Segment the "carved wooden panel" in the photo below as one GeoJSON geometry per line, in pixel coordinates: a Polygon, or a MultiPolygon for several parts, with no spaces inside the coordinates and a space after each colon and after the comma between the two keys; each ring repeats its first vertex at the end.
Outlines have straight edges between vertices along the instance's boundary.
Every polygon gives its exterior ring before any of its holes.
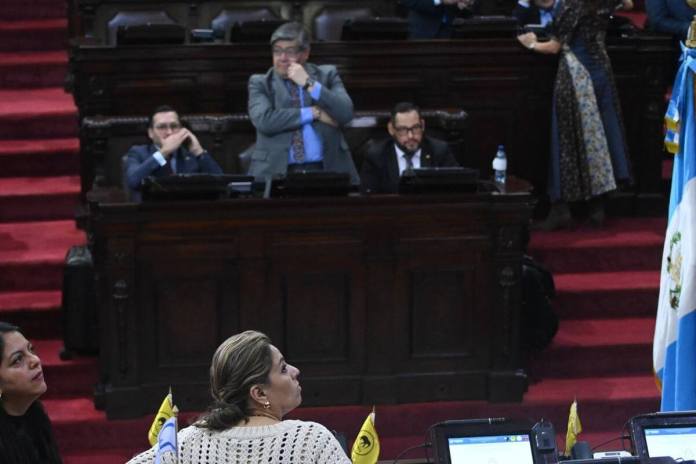
{"type": "Polygon", "coordinates": [[[199,410],[209,401],[206,386],[210,357],[220,342],[230,335],[250,328],[266,332],[288,360],[302,371],[304,405],[498,398],[512,401],[521,398],[525,385],[521,362],[514,345],[518,329],[519,273],[522,241],[512,236],[527,224],[532,204],[529,195],[397,196],[248,200],[186,203],[94,204],[95,268],[101,282],[110,282],[109,297],[100,301],[104,335],[100,359],[104,392],[102,398],[109,417],[129,417],[147,412],[171,384],[175,389],[180,407],[199,410]]]}

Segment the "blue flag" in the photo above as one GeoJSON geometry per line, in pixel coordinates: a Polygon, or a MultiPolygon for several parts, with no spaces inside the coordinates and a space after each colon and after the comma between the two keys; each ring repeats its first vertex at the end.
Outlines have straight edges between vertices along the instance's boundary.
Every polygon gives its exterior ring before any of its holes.
{"type": "Polygon", "coordinates": [[[671,100],[665,119],[667,130],[665,145],[674,156],[668,223],[663,251],[660,287],[653,350],[653,358],[655,373],[662,390],[661,411],[696,410],[696,119],[694,90],[696,66],[696,50],[683,47],[682,61],[676,76],[671,100]]]}
{"type": "Polygon", "coordinates": [[[156,457],[155,464],[172,463],[178,463],[177,431],[177,418],[175,416],[170,418],[163,424],[158,436],[156,457]]]}

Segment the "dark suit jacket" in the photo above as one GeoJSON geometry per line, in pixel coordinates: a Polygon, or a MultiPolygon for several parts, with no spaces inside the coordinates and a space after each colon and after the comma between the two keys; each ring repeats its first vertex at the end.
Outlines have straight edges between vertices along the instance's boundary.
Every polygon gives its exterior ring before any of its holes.
{"type": "MultiPolygon", "coordinates": [[[[393,140],[389,138],[371,144],[363,161],[361,171],[361,191],[365,193],[397,193],[400,176],[397,156],[393,140]]],[[[450,151],[446,142],[424,136],[421,146],[421,167],[454,167],[459,166],[450,151]]]]}
{"type": "Polygon", "coordinates": [[[686,38],[691,21],[696,13],[696,9],[689,7],[685,0],[646,0],[646,9],[648,17],[648,23],[651,28],[656,31],[672,34],[682,39],[686,38]]]}
{"type": "MultiPolygon", "coordinates": [[[[135,201],[141,201],[140,189],[143,179],[149,176],[160,177],[168,176],[173,174],[169,161],[162,167],[152,155],[158,150],[156,146],[152,144],[146,145],[136,145],[130,148],[126,155],[126,159],[124,168],[127,186],[130,191],[130,200],[135,201]]],[[[209,153],[205,152],[197,157],[181,146],[172,156],[176,156],[177,164],[177,173],[183,174],[198,173],[223,174],[222,169],[209,153]]]]}
{"type": "MultiPolygon", "coordinates": [[[[255,74],[250,77],[248,85],[249,92],[248,109],[250,119],[256,130],[256,143],[252,151],[249,174],[260,180],[287,172],[288,155],[293,132],[301,126],[301,110],[293,105],[289,91],[282,78],[272,68],[265,74],[255,74]]],[[[322,108],[339,124],[337,128],[316,120],[311,125],[322,142],[324,170],[348,173],[354,186],[359,184],[359,178],[347,143],[341,131],[341,126],[349,123],[353,117],[353,104],[341,81],[335,66],[329,65],[318,66],[310,63],[305,63],[305,69],[309,76],[323,85],[319,100],[313,103],[322,108]]]]}
{"type": "Polygon", "coordinates": [[[538,7],[532,4],[528,7],[524,7],[518,4],[517,3],[512,13],[512,15],[517,19],[518,25],[523,26],[529,24],[541,24],[541,17],[540,12],[538,7]]]}
{"type": "MultiPolygon", "coordinates": [[[[414,39],[449,38],[452,33],[452,22],[457,16],[470,14],[472,11],[461,10],[457,7],[452,5],[445,5],[441,4],[436,6],[432,0],[400,0],[403,5],[409,9],[408,23],[409,29],[409,38],[414,39]]],[[[475,11],[479,3],[477,1],[471,9],[475,11]]]]}

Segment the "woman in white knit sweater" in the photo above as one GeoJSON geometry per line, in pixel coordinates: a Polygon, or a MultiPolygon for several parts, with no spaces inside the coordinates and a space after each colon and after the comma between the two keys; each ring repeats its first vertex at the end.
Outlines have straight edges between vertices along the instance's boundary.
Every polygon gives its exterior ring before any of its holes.
{"type": "MultiPolygon", "coordinates": [[[[350,461],[331,432],[318,423],[295,420],[283,420],[283,416],[301,404],[301,388],[298,380],[299,370],[286,362],[282,355],[266,335],[253,331],[246,331],[229,338],[220,345],[213,356],[210,372],[211,391],[213,402],[211,410],[191,426],[181,430],[178,434],[179,464],[271,463],[331,463],[350,464],[350,461]]],[[[155,452],[153,448],[133,458],[128,464],[155,463],[155,452]]]]}

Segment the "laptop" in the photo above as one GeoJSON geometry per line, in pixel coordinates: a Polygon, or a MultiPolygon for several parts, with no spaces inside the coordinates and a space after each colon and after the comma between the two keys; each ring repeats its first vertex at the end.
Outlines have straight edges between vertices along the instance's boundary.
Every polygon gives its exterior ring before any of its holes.
{"type": "Polygon", "coordinates": [[[633,417],[630,421],[630,432],[635,456],[644,457],[671,457],[677,460],[696,460],[696,411],[687,411],[683,412],[645,414],[633,417]]]}
{"type": "Polygon", "coordinates": [[[448,421],[434,425],[431,429],[430,435],[434,453],[434,464],[534,464],[538,462],[535,457],[537,453],[536,445],[532,428],[530,424],[509,422],[503,419],[473,419],[457,421],[448,421]]]}

